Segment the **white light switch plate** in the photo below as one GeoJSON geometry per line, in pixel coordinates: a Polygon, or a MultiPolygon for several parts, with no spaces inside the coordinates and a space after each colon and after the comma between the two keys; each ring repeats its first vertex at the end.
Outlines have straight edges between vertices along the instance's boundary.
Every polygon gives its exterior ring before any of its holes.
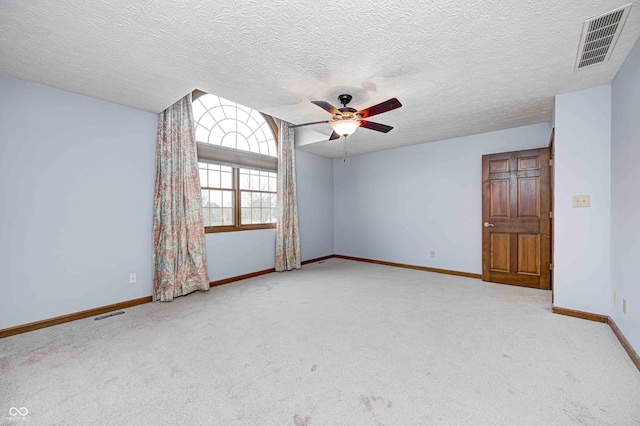
{"type": "Polygon", "coordinates": [[[583,207],[590,207],[590,196],[588,195],[574,195],[572,198],[572,207],[576,208],[583,207]]]}

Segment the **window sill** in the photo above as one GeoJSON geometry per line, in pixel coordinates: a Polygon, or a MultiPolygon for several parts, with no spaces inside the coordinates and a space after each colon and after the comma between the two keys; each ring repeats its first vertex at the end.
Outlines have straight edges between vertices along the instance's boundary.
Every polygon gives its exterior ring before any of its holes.
{"type": "Polygon", "coordinates": [[[233,226],[208,227],[205,227],[205,234],[214,233],[226,232],[247,231],[257,230],[272,229],[276,229],[276,225],[274,222],[273,224],[257,225],[249,225],[237,227],[233,226]]]}

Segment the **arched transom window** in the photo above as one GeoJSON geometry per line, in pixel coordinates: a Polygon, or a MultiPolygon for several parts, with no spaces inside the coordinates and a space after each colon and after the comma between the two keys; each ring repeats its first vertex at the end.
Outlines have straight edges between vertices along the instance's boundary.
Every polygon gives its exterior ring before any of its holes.
{"type": "Polygon", "coordinates": [[[270,156],[277,156],[275,138],[271,126],[260,112],[236,103],[211,94],[204,94],[196,99],[193,103],[193,108],[195,123],[195,131],[196,141],[270,156]]]}
{"type": "Polygon", "coordinates": [[[277,131],[274,120],[255,110],[211,94],[195,91],[193,97],[193,110],[196,141],[198,145],[199,166],[205,228],[209,232],[271,228],[275,227],[277,199],[276,183],[277,175],[277,131]]]}

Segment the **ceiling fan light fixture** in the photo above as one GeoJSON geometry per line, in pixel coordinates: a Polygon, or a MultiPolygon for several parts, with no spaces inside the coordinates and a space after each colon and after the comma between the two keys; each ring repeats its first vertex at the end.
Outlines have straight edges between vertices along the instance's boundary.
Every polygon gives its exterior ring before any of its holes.
{"type": "Polygon", "coordinates": [[[335,120],[330,123],[331,128],[339,135],[347,137],[353,134],[361,124],[360,121],[353,119],[338,119],[340,120],[335,120]]]}

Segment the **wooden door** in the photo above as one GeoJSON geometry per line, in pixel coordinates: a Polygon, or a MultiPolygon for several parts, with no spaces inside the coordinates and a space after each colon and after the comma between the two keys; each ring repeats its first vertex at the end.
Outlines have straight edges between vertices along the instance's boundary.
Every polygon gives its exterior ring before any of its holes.
{"type": "Polygon", "coordinates": [[[483,257],[482,278],[486,281],[544,289],[549,289],[550,275],[550,199],[549,176],[550,168],[548,148],[487,155],[482,158],[483,179],[482,196],[483,257]]]}

